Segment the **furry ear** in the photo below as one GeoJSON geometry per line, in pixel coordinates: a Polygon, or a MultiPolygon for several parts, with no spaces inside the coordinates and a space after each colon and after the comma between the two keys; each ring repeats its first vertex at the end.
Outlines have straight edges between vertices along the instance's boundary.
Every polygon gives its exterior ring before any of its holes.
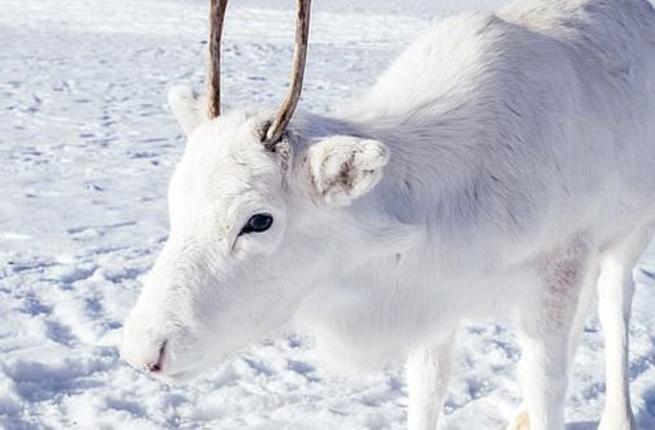
{"type": "Polygon", "coordinates": [[[183,85],[178,85],[170,88],[168,95],[168,102],[176,119],[184,131],[188,137],[202,121],[203,117],[200,111],[201,101],[197,95],[188,87],[183,85]]]}
{"type": "Polygon", "coordinates": [[[374,187],[382,177],[382,168],[388,163],[389,155],[385,145],[378,141],[348,136],[332,136],[309,147],[306,159],[306,169],[309,176],[313,195],[328,204],[336,206],[342,206],[347,205],[374,187]]]}

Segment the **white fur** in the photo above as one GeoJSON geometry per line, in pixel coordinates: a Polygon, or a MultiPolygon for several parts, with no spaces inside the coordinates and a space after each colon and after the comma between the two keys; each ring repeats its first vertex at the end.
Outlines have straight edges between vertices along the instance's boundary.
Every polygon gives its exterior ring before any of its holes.
{"type": "Polygon", "coordinates": [[[523,349],[520,370],[527,410],[520,422],[536,430],[562,429],[568,369],[579,335],[590,290],[598,283],[601,319],[607,342],[607,405],[600,424],[602,429],[635,429],[628,396],[627,330],[632,292],[631,269],[653,231],[655,209],[655,13],[645,0],[537,0],[516,2],[494,15],[472,14],[445,20],[409,47],[371,90],[332,117],[298,114],[284,140],[271,152],[259,140],[271,112],[234,111],[212,121],[201,118],[189,92],[177,90],[170,99],[176,116],[189,135],[189,144],[170,184],[171,234],[125,327],[122,355],[137,367],[155,361],[163,341],[167,343],[160,376],[175,381],[198,373],[246,344],[290,322],[316,336],[319,347],[339,363],[369,366],[408,356],[409,424],[412,429],[435,429],[450,370],[450,345],[458,323],[464,318],[511,315],[517,324],[523,349]],[[276,220],[267,233],[238,235],[251,214],[270,212],[276,220]]]}

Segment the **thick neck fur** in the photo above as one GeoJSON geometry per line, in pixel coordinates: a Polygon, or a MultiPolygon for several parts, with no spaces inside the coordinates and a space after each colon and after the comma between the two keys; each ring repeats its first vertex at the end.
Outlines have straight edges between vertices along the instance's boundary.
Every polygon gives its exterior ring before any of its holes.
{"type": "MultiPolygon", "coordinates": [[[[386,145],[391,155],[389,164],[385,167],[383,180],[372,191],[343,210],[363,228],[384,230],[389,234],[397,229],[400,235],[411,234],[419,238],[413,245],[430,242],[431,253],[438,249],[441,255],[433,255],[452,269],[454,260],[467,260],[479,253],[494,252],[479,247],[499,241],[490,239],[490,235],[504,236],[510,239],[517,236],[522,230],[522,223],[531,221],[516,199],[510,202],[503,197],[515,183],[508,175],[504,160],[512,160],[510,152],[516,150],[509,145],[502,146],[500,151],[493,143],[501,132],[497,126],[490,127],[465,121],[469,117],[480,117],[471,112],[477,108],[475,100],[462,100],[455,107],[435,104],[411,116],[386,116],[357,122],[339,118],[304,115],[295,122],[296,131],[302,136],[299,145],[305,145],[330,135],[343,134],[378,140],[386,145]],[[370,214],[375,214],[378,219],[373,221],[370,214]]],[[[380,231],[371,231],[371,238],[386,236],[380,231]]]]}

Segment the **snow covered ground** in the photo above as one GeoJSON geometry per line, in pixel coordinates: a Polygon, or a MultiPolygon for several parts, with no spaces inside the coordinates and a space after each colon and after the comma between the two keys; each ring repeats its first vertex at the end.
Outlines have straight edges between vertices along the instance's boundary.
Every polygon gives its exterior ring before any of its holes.
{"type": "MultiPolygon", "coordinates": [[[[310,340],[289,335],[256,344],[189,387],[167,387],[129,368],[119,360],[116,346],[120,338],[121,322],[137,296],[140,279],[152,263],[167,235],[166,186],[172,167],[183,148],[183,139],[164,102],[167,88],[180,81],[203,87],[206,0],[0,0],[0,293],[0,427],[11,429],[71,428],[370,429],[404,428],[406,391],[400,368],[354,381],[333,376],[317,367],[310,340]]],[[[369,84],[414,35],[444,15],[467,9],[489,9],[501,0],[385,0],[379,1],[317,0],[303,108],[320,112],[369,84]]],[[[227,18],[224,55],[224,89],[228,104],[276,104],[286,87],[293,27],[290,0],[234,0],[227,18]]],[[[502,324],[491,322],[463,329],[457,362],[458,371],[447,400],[445,429],[500,429],[521,400],[514,369],[519,353],[512,334],[502,324]]],[[[634,406],[641,429],[655,429],[655,290],[652,279],[655,268],[655,246],[637,271],[639,283],[632,332],[631,375],[634,406]]],[[[576,364],[567,417],[571,430],[593,430],[604,398],[601,331],[595,317],[588,323],[576,364]]]]}

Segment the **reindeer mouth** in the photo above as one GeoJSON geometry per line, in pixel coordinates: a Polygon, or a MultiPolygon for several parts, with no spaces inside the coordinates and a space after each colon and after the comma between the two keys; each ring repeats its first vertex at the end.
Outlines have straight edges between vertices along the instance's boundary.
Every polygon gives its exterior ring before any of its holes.
{"type": "Polygon", "coordinates": [[[182,385],[190,382],[204,374],[208,373],[210,366],[208,358],[206,356],[180,366],[174,366],[171,359],[174,354],[169,345],[165,341],[160,350],[160,367],[158,371],[149,368],[151,376],[160,381],[170,385],[182,385]]]}
{"type": "Polygon", "coordinates": [[[151,375],[154,379],[169,385],[180,385],[188,383],[200,376],[203,372],[204,367],[200,365],[193,366],[189,366],[187,369],[172,372],[168,373],[164,371],[152,372],[151,375]]]}

